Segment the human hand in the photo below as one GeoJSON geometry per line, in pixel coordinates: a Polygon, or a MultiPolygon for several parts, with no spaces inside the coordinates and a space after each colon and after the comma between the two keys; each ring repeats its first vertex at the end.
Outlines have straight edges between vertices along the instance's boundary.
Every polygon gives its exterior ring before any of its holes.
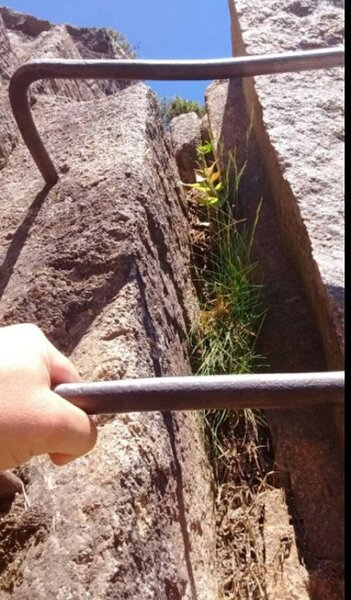
{"type": "Polygon", "coordinates": [[[96,442],[97,432],[93,421],[81,410],[51,391],[51,387],[61,383],[78,382],[80,378],[73,364],[52,345],[39,328],[31,324],[19,324],[0,328],[0,471],[21,465],[34,456],[48,453],[52,461],[57,465],[63,465],[89,451],[96,442]]]}

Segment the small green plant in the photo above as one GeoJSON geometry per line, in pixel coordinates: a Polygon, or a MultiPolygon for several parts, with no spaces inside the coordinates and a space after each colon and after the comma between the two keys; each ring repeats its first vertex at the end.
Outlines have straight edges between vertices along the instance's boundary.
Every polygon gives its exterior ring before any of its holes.
{"type": "Polygon", "coordinates": [[[197,190],[199,203],[206,209],[205,222],[208,228],[209,247],[206,271],[196,272],[195,277],[201,278],[200,318],[195,332],[193,349],[194,355],[198,357],[198,373],[204,374],[247,373],[257,366],[261,358],[255,352],[255,341],[264,316],[261,299],[261,285],[253,282],[252,274],[257,265],[251,261],[251,250],[256,227],[259,217],[260,205],[251,231],[247,231],[244,221],[237,221],[235,217],[235,203],[238,193],[240,181],[245,169],[245,165],[239,169],[234,154],[230,156],[225,172],[221,173],[218,163],[215,159],[208,165],[205,157],[213,153],[213,143],[207,142],[197,148],[198,160],[198,167],[196,171],[196,183],[183,185],[197,190]]]}
{"type": "Polygon", "coordinates": [[[176,96],[172,98],[167,97],[163,97],[159,98],[158,102],[161,115],[163,121],[166,127],[168,127],[170,122],[173,118],[182,114],[190,112],[195,112],[200,118],[205,114],[205,109],[199,102],[186,99],[179,96],[176,96]]]}
{"type": "Polygon", "coordinates": [[[241,180],[246,168],[247,161],[239,168],[237,162],[235,153],[229,154],[224,172],[222,172],[216,159],[208,161],[209,156],[213,157],[213,143],[207,141],[197,147],[198,166],[195,170],[196,183],[183,184],[200,192],[199,201],[202,205],[211,206],[222,207],[225,212],[233,214],[237,207],[239,196],[239,189],[241,180]]]}
{"type": "MultiPolygon", "coordinates": [[[[235,209],[238,202],[240,182],[246,167],[246,161],[239,169],[234,152],[228,157],[226,169],[222,170],[214,156],[213,143],[208,141],[197,148],[198,166],[196,170],[196,182],[185,186],[195,190],[204,215],[203,225],[207,226],[207,263],[205,269],[195,269],[195,277],[198,289],[201,289],[199,320],[191,335],[192,356],[197,374],[206,375],[239,373],[251,373],[263,364],[263,358],[255,350],[257,336],[262,325],[265,313],[261,296],[262,286],[254,282],[252,275],[257,265],[251,260],[251,251],[261,205],[259,205],[251,231],[245,226],[245,222],[236,220],[235,209]]],[[[222,446],[220,432],[226,427],[228,419],[232,418],[233,411],[205,411],[204,416],[205,427],[211,439],[211,450],[216,478],[219,478],[219,471],[225,460],[225,452],[222,446]]],[[[256,420],[256,413],[247,409],[244,413],[245,420],[252,425],[256,420]]]]}
{"type": "Polygon", "coordinates": [[[223,189],[223,183],[220,179],[220,173],[217,167],[216,160],[209,166],[204,166],[196,170],[195,173],[196,183],[184,184],[191,188],[198,190],[200,193],[199,198],[199,202],[205,206],[210,206],[219,205],[222,197],[221,192],[223,189]]]}

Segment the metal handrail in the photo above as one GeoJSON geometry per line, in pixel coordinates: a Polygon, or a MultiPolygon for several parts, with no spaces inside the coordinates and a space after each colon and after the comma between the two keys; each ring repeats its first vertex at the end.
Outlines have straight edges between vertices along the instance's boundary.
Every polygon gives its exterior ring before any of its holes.
{"type": "Polygon", "coordinates": [[[56,387],[54,391],[89,414],[159,411],[214,409],[243,409],[247,408],[274,409],[309,408],[328,406],[343,406],[344,372],[336,372],[269,374],[254,374],[207,376],[188,376],[130,379],[116,381],[63,384],[56,387]]]}
{"type": "Polygon", "coordinates": [[[260,55],[220,59],[188,61],[123,60],[91,60],[47,59],[30,61],[15,71],[11,79],[9,89],[10,102],[14,116],[23,138],[39,170],[48,184],[53,185],[58,181],[58,175],[54,165],[35,126],[28,100],[28,89],[31,83],[40,79],[99,79],[132,80],[199,80],[226,79],[309,70],[342,66],[344,62],[344,47],[337,47],[299,52],[291,52],[278,54],[260,55]]]}

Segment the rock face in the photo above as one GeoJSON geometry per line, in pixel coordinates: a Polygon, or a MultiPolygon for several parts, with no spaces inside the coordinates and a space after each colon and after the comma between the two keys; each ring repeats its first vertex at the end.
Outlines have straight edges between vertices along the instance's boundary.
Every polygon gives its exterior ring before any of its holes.
{"type": "Polygon", "coordinates": [[[190,183],[195,181],[195,177],[194,166],[197,162],[196,147],[202,142],[201,129],[201,120],[195,112],[189,112],[178,116],[172,119],[170,124],[170,128],[173,151],[176,159],[180,175],[183,182],[190,183]]]}
{"type": "MultiPolygon", "coordinates": [[[[263,159],[253,130],[248,138],[250,119],[247,113],[241,80],[213,82],[206,93],[206,103],[212,135],[225,157],[228,152],[235,152],[239,171],[247,160],[240,183],[238,205],[238,218],[247,220],[249,231],[256,218],[258,206],[262,200],[252,248],[252,258],[259,266],[257,272],[259,283],[263,283],[264,302],[267,312],[259,337],[257,350],[266,357],[268,372],[317,372],[327,369],[320,337],[316,328],[301,280],[284,247],[284,237],[281,232],[270,185],[265,174],[263,159]]],[[[312,577],[316,581],[320,576],[316,563],[321,555],[334,562],[335,585],[340,586],[340,564],[343,554],[343,474],[336,434],[331,410],[288,409],[277,411],[266,411],[266,418],[271,430],[278,483],[285,489],[294,523],[300,553],[308,567],[308,591],[312,577]]],[[[293,568],[296,594],[306,582],[304,570],[298,562],[293,568]]],[[[279,505],[279,495],[275,495],[276,531],[279,532],[285,508],[279,505]]],[[[312,600],[329,600],[329,595],[310,594],[312,600]]],[[[290,587],[288,570],[280,584],[290,587]]],[[[279,590],[283,597],[290,597],[291,592],[279,590]]],[[[266,548],[267,568],[269,568],[269,553],[266,548]]],[[[276,589],[274,597],[281,598],[276,589]]],[[[294,565],[292,551],[289,555],[294,565]]]]}
{"type": "MultiPolygon", "coordinates": [[[[253,115],[254,126],[272,189],[286,245],[302,276],[322,337],[329,369],[343,369],[343,298],[344,290],[343,267],[344,258],[343,237],[343,163],[344,141],[343,118],[343,70],[339,68],[301,73],[259,77],[242,81],[249,115],[253,115]]],[[[251,4],[245,0],[229,0],[232,17],[233,50],[236,55],[291,51],[339,45],[343,43],[344,21],[343,1],[331,0],[298,1],[278,0],[258,0],[253,11],[251,4]]]]}
{"type": "MultiPolygon", "coordinates": [[[[249,79],[214,82],[207,91],[206,104],[213,138],[227,151],[236,151],[239,168],[248,160],[240,186],[242,216],[252,224],[261,198],[263,202],[255,234],[253,252],[260,265],[268,311],[261,333],[260,350],[267,358],[270,372],[318,371],[343,368],[342,318],[343,306],[339,299],[343,292],[342,262],[343,258],[342,233],[343,229],[342,180],[343,153],[342,128],[342,71],[333,69],[301,74],[257,77],[254,82],[249,79]]],[[[343,468],[338,445],[343,422],[330,409],[313,411],[305,410],[267,411],[267,419],[272,432],[277,473],[289,499],[289,507],[299,539],[299,550],[308,568],[309,585],[308,591],[312,600],[329,600],[343,597],[343,468]],[[341,426],[338,437],[334,425],[334,415],[341,426]]],[[[339,43],[342,39],[342,7],[340,2],[257,2],[254,11],[249,3],[239,0],[230,4],[232,14],[234,55],[276,52],[339,43]]]]}
{"type": "MultiPolygon", "coordinates": [[[[0,140],[0,170],[6,163],[7,159],[18,139],[18,132],[9,105],[7,88],[11,74],[21,64],[31,59],[49,57],[72,58],[126,58],[126,53],[106,30],[100,29],[89,30],[72,27],[68,25],[53,25],[48,22],[14,11],[4,7],[0,7],[0,111],[1,123],[0,140]]],[[[65,97],[67,102],[71,100],[85,100],[103,97],[129,85],[125,82],[105,81],[41,81],[34,84],[31,88],[31,100],[33,104],[36,100],[36,93],[49,94],[53,103],[58,103],[58,97],[65,97]]]]}
{"type": "Polygon", "coordinates": [[[18,138],[18,135],[14,121],[10,116],[11,112],[7,91],[8,82],[16,63],[15,55],[11,48],[9,39],[0,12],[0,120],[1,124],[0,135],[0,170],[6,163],[7,159],[11,152],[18,138]]]}
{"type": "MultiPolygon", "coordinates": [[[[36,322],[55,345],[73,358],[85,380],[188,374],[187,329],[196,312],[189,269],[187,222],[175,164],[158,117],[156,102],[151,92],[141,84],[107,90],[99,84],[66,82],[61,86],[41,84],[35,90],[34,118],[60,174],[59,182],[51,189],[45,186],[24,145],[19,142],[4,94],[0,107],[10,134],[0,140],[4,158],[0,175],[0,273],[0,323],[36,322]]],[[[101,598],[214,600],[217,596],[211,476],[203,451],[200,423],[193,414],[158,413],[101,418],[99,441],[95,451],[62,469],[54,467],[44,458],[33,461],[18,473],[26,483],[26,496],[18,495],[13,503],[0,506],[0,586],[2,598],[32,599],[101,598]]],[[[10,51],[0,56],[1,61],[13,60],[3,72],[3,90],[12,69],[23,59],[44,54],[49,47],[59,55],[77,53],[77,33],[72,37],[70,29],[1,10],[6,25],[0,31],[10,51]]],[[[85,41],[97,41],[97,37],[84,31],[85,41]]]]}

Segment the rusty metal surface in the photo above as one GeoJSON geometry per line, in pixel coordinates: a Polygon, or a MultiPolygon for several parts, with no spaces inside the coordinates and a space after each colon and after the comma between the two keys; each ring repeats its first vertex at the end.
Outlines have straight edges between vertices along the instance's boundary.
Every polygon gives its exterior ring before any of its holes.
{"type": "Polygon", "coordinates": [[[95,79],[138,80],[200,80],[223,79],[328,68],[344,65],[344,49],[340,47],[299,52],[250,56],[223,59],[188,61],[123,60],[83,60],[55,59],[35,60],[22,65],[12,76],[9,88],[10,101],[14,116],[23,138],[39,170],[49,185],[55,184],[59,176],[36,128],[28,102],[27,92],[31,83],[40,79],[95,79]]]}
{"type": "Polygon", "coordinates": [[[56,387],[54,391],[89,414],[116,413],[211,409],[243,409],[247,408],[280,409],[310,408],[337,405],[343,405],[344,383],[344,372],[322,372],[318,373],[274,374],[256,374],[213,376],[168,377],[70,384],[62,384],[56,387]]]}

